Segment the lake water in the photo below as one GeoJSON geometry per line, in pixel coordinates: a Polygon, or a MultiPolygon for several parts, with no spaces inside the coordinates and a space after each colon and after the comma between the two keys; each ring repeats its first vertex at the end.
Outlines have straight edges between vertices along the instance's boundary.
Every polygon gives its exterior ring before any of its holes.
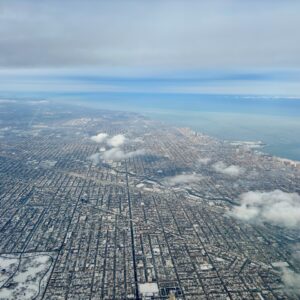
{"type": "Polygon", "coordinates": [[[89,94],[84,103],[106,109],[111,109],[131,111],[140,113],[148,117],[174,125],[179,126],[189,127],[197,131],[225,140],[235,141],[239,140],[244,141],[263,141],[266,145],[262,151],[278,156],[300,161],[300,101],[296,99],[253,97],[213,95],[139,95],[134,94],[131,98],[128,94],[126,98],[109,95],[92,97],[89,94]]]}
{"type": "Polygon", "coordinates": [[[138,112],[146,116],[178,126],[185,126],[224,140],[261,141],[267,145],[262,150],[273,155],[300,161],[300,100],[294,99],[284,99],[264,98],[237,96],[215,95],[142,95],[133,94],[131,98],[130,95],[123,96],[113,95],[91,97],[91,95],[83,99],[90,99],[83,102],[87,105],[92,105],[101,108],[122,110],[138,112]]]}
{"type": "Polygon", "coordinates": [[[288,117],[284,117],[264,115],[254,115],[245,113],[197,112],[183,112],[185,114],[173,112],[164,113],[160,112],[147,113],[150,117],[166,121],[174,125],[187,126],[207,134],[223,139],[235,141],[237,140],[248,141],[263,141],[266,145],[262,150],[274,155],[300,161],[300,140],[299,142],[300,128],[299,119],[288,117]]]}

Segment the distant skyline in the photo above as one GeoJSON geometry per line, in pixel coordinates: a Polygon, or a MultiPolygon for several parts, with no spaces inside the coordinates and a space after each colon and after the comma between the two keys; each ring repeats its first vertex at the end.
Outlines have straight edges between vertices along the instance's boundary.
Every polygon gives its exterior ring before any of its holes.
{"type": "Polygon", "coordinates": [[[300,36],[298,32],[300,25],[300,1],[223,1],[108,1],[56,1],[5,0],[0,2],[0,96],[23,92],[39,93],[76,91],[81,92],[128,92],[196,94],[202,93],[260,95],[300,97],[300,36]]]}

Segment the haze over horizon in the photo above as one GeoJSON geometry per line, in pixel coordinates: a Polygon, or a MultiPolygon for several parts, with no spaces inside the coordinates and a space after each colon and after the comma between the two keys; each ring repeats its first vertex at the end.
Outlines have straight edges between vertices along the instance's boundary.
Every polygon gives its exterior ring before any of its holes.
{"type": "Polygon", "coordinates": [[[3,0],[0,5],[0,96],[15,96],[19,93],[48,95],[47,93],[90,92],[101,93],[226,94],[261,95],[300,98],[300,62],[299,53],[300,37],[297,31],[300,26],[298,14],[300,3],[295,1],[192,1],[103,1],[91,1],[87,4],[81,1],[35,1],[3,0]]]}

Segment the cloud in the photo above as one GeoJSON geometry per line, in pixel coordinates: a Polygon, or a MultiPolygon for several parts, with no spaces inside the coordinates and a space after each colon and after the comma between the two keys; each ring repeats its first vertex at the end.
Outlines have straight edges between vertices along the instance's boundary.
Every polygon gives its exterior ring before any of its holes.
{"type": "Polygon", "coordinates": [[[211,158],[198,158],[197,162],[200,164],[205,165],[207,165],[211,160],[211,158]]]}
{"type": "Polygon", "coordinates": [[[297,30],[300,26],[300,20],[298,14],[300,7],[299,1],[288,0],[284,1],[244,1],[187,1],[181,0],[149,1],[89,1],[89,5],[80,0],[68,1],[48,0],[36,2],[32,0],[2,0],[0,8],[0,26],[1,30],[0,51],[0,66],[9,68],[20,67],[53,67],[96,66],[100,67],[129,66],[161,66],[169,68],[200,68],[205,69],[219,67],[224,68],[257,67],[300,67],[300,61],[298,53],[300,40],[297,30]]]}
{"type": "Polygon", "coordinates": [[[252,222],[268,222],[277,225],[292,228],[300,226],[300,196],[296,193],[287,193],[280,190],[276,190],[269,192],[253,191],[241,194],[240,199],[240,205],[234,207],[230,214],[235,217],[242,220],[252,222]]]}
{"type": "Polygon", "coordinates": [[[125,153],[124,151],[119,148],[112,148],[102,153],[102,158],[106,160],[109,160],[118,161],[130,158],[137,156],[143,155],[145,154],[145,150],[142,149],[129,152],[125,153]]]}
{"type": "Polygon", "coordinates": [[[1,99],[0,100],[0,104],[5,104],[16,103],[16,101],[15,100],[1,99]]]}
{"type": "Polygon", "coordinates": [[[96,153],[91,155],[88,157],[88,160],[92,161],[92,164],[95,165],[99,164],[101,160],[101,155],[100,153],[96,153]]]}
{"type": "Polygon", "coordinates": [[[106,142],[107,144],[108,145],[114,147],[119,147],[124,144],[124,143],[126,139],[124,135],[120,134],[114,136],[110,138],[107,138],[110,136],[106,133],[99,133],[96,135],[91,137],[91,140],[95,141],[93,142],[101,143],[106,142]]]}
{"type": "Polygon", "coordinates": [[[120,134],[116,135],[111,138],[107,141],[107,144],[113,147],[118,147],[124,144],[124,143],[126,139],[124,135],[120,134]]]}
{"type": "Polygon", "coordinates": [[[27,103],[31,105],[38,105],[43,104],[47,104],[50,102],[47,100],[30,100],[32,101],[27,101],[23,103],[27,103]]]}
{"type": "Polygon", "coordinates": [[[291,296],[300,296],[300,274],[297,273],[290,269],[286,267],[282,267],[281,270],[281,279],[284,284],[286,293],[291,296]]]}
{"type": "Polygon", "coordinates": [[[174,176],[165,178],[164,182],[168,185],[172,186],[185,184],[189,184],[199,182],[202,178],[203,177],[197,174],[181,174],[174,176]]]}
{"type": "Polygon", "coordinates": [[[91,137],[92,140],[98,143],[107,142],[105,143],[113,148],[106,150],[103,146],[100,150],[101,153],[96,153],[90,156],[88,159],[92,160],[93,164],[97,165],[100,161],[100,159],[118,161],[136,156],[143,155],[146,153],[144,149],[141,149],[125,153],[120,147],[121,146],[125,143],[126,139],[125,135],[119,134],[114,136],[110,138],[109,138],[108,134],[104,133],[100,133],[96,135],[91,137]]]}
{"type": "Polygon", "coordinates": [[[91,141],[92,140],[97,143],[101,143],[105,141],[108,136],[108,134],[104,133],[100,133],[96,135],[91,137],[91,141]]]}
{"type": "Polygon", "coordinates": [[[234,177],[239,175],[243,173],[244,170],[240,167],[236,165],[231,165],[227,166],[225,163],[221,162],[218,162],[212,165],[213,169],[217,172],[220,173],[234,177]]]}

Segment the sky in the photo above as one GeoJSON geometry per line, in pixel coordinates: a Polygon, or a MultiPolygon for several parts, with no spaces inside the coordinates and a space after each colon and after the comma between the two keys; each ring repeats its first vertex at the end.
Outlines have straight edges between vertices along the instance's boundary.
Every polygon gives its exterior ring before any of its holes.
{"type": "Polygon", "coordinates": [[[260,1],[256,0],[234,1],[235,0],[185,1],[168,0],[138,1],[67,1],[47,0],[42,1],[18,0],[0,0],[0,97],[25,93],[42,93],[46,94],[75,92],[120,93],[154,93],[199,94],[204,93],[265,95],[295,97],[300,97],[300,36],[297,31],[300,27],[300,2],[289,0],[285,1],[273,0],[260,1]]]}

